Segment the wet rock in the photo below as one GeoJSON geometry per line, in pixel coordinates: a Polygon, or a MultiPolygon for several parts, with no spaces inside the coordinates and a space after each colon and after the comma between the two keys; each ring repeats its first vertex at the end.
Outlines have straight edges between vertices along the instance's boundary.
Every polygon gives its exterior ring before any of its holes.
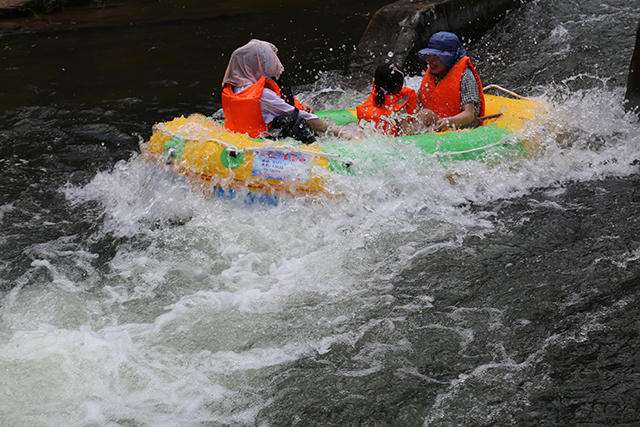
{"type": "Polygon", "coordinates": [[[520,4],[519,0],[453,0],[445,1],[423,0],[399,0],[380,9],[373,17],[351,59],[349,71],[356,76],[370,76],[376,65],[391,58],[395,63],[410,70],[420,69],[415,53],[424,46],[432,33],[439,31],[452,31],[464,36],[474,36],[489,28],[504,15],[507,10],[520,4]]]}
{"type": "Polygon", "coordinates": [[[34,14],[37,13],[50,13],[65,7],[68,6],[89,2],[89,0],[0,0],[0,18],[21,16],[34,14]]]}
{"type": "Polygon", "coordinates": [[[640,109],[640,25],[639,23],[636,39],[636,44],[631,63],[627,85],[626,100],[627,98],[628,104],[627,105],[629,109],[640,109]]]}
{"type": "MultiPolygon", "coordinates": [[[[25,5],[29,2],[25,0],[7,0],[0,4],[0,19],[13,18],[27,15],[29,12],[25,5]]],[[[12,25],[8,30],[15,31],[19,29],[19,25],[12,25]]],[[[5,29],[3,29],[3,32],[8,31],[5,29]]]]}
{"type": "Polygon", "coordinates": [[[23,6],[28,3],[29,0],[0,0],[0,9],[8,9],[17,8],[23,6]]]}

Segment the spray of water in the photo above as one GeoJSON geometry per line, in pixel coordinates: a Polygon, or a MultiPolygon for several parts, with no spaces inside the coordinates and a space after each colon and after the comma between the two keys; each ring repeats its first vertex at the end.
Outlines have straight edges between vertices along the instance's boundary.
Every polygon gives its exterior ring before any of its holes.
{"type": "MultiPolygon", "coordinates": [[[[543,87],[541,98],[551,106],[549,115],[525,129],[523,136],[538,142],[540,149],[535,157],[494,162],[442,163],[407,145],[400,146],[381,136],[369,136],[363,145],[379,167],[365,174],[331,176],[331,184],[341,199],[289,199],[277,206],[257,206],[203,197],[185,179],[135,156],[98,175],[87,185],[62,187],[69,203],[83,207],[101,226],[91,239],[118,241],[114,255],[105,266],[95,267],[96,257],[76,235],[30,247],[31,268],[1,300],[0,318],[0,413],[8,424],[37,423],[78,424],[120,422],[177,425],[202,422],[250,424],[270,401],[270,376],[291,362],[325,352],[335,343],[351,344],[373,327],[366,312],[386,303],[384,291],[394,276],[415,257],[458,244],[469,234],[481,235],[492,230],[491,213],[472,211],[467,206],[522,195],[537,187],[551,187],[561,192],[564,182],[634,173],[632,161],[640,157],[640,127],[635,117],[621,110],[622,92],[605,87],[571,92],[562,85],[543,87]]],[[[362,95],[335,89],[324,106],[340,107],[355,103],[362,95]]],[[[327,91],[307,94],[320,100],[327,91]]],[[[554,37],[564,37],[560,28],[554,37]]]]}

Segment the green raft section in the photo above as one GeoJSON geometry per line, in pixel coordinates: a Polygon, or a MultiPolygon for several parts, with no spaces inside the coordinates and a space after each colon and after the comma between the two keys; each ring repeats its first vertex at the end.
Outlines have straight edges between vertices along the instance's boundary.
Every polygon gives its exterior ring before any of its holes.
{"type": "Polygon", "coordinates": [[[357,117],[352,110],[344,109],[340,109],[336,110],[324,110],[313,113],[319,117],[328,120],[332,122],[337,125],[343,126],[344,125],[355,123],[357,122],[357,117]]]}
{"type": "MultiPolygon", "coordinates": [[[[508,137],[513,134],[506,129],[491,125],[486,125],[477,128],[439,133],[432,132],[410,136],[394,137],[395,140],[414,144],[426,154],[437,157],[444,161],[485,160],[492,158],[500,158],[514,156],[521,156],[526,153],[522,143],[508,137]]],[[[351,109],[319,111],[315,114],[338,125],[344,125],[356,123],[357,119],[351,109]]],[[[326,152],[344,157],[350,156],[354,161],[359,157],[357,148],[358,144],[343,144],[341,148],[337,145],[328,146],[326,152]]]]}

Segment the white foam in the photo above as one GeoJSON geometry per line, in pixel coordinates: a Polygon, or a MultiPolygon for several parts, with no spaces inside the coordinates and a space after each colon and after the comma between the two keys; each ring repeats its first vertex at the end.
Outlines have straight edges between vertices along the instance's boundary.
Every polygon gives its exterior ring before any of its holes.
{"type": "MultiPolygon", "coordinates": [[[[604,88],[568,93],[562,86],[546,88],[544,98],[553,107],[547,119],[526,129],[526,136],[537,139],[543,149],[537,158],[507,160],[496,165],[477,162],[446,164],[422,155],[415,147],[395,144],[387,138],[372,135],[362,143],[372,158],[353,176],[330,176],[332,188],[344,196],[335,200],[292,199],[275,206],[251,206],[203,197],[184,179],[135,157],[99,174],[86,186],[66,186],[63,190],[69,202],[93,210],[104,219],[93,240],[120,238],[114,258],[99,269],[94,268],[95,255],[73,236],[31,247],[32,267],[2,299],[0,310],[0,371],[10,372],[0,380],[0,410],[10,423],[105,424],[128,420],[142,424],[253,423],[259,410],[269,403],[268,379],[273,371],[308,356],[326,353],[336,342],[350,345],[365,332],[386,320],[359,325],[369,309],[387,303],[391,280],[415,258],[458,245],[471,233],[479,236],[493,229],[491,213],[471,211],[467,206],[527,194],[534,187],[550,187],[549,196],[561,195],[563,183],[633,173],[632,159],[640,158],[640,128],[636,120],[621,109],[622,91],[604,88]],[[455,172],[457,184],[452,185],[447,176],[455,172]]],[[[393,348],[378,347],[346,376],[370,375],[378,370],[381,357],[393,348]]],[[[465,313],[456,311],[451,329],[467,344],[473,339],[473,331],[463,326],[465,313]]],[[[394,311],[399,314],[430,308],[434,300],[427,295],[394,311]]],[[[621,261],[634,262],[638,256],[634,252],[621,261]]],[[[355,103],[347,94],[336,102],[355,103]]]]}

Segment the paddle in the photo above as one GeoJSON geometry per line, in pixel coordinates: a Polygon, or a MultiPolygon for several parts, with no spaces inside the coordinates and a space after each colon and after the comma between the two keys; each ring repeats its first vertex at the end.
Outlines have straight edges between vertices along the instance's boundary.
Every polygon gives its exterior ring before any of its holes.
{"type": "Polygon", "coordinates": [[[503,113],[497,113],[495,114],[487,115],[479,117],[478,118],[479,121],[483,121],[491,119],[497,118],[503,115],[503,113]]]}

